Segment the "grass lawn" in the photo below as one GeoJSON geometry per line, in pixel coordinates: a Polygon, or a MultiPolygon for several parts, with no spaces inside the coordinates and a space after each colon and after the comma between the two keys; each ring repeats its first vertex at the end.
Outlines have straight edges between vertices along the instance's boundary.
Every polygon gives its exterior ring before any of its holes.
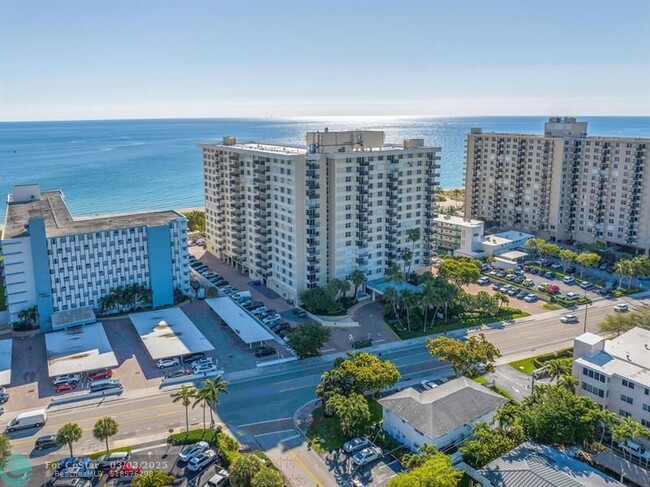
{"type": "Polygon", "coordinates": [[[535,361],[542,359],[542,362],[554,358],[556,355],[560,358],[566,358],[571,357],[572,351],[571,347],[570,349],[566,349],[558,351],[557,354],[544,354],[527,358],[509,363],[510,366],[516,370],[524,373],[528,375],[532,375],[532,374],[539,366],[535,364],[535,361]]]}
{"type": "MultiPolygon", "coordinates": [[[[131,452],[131,447],[129,446],[125,446],[127,447],[114,448],[109,450],[109,453],[122,452],[131,452]]],[[[102,451],[94,453],[87,455],[89,457],[94,460],[95,460],[104,455],[107,453],[104,449],[102,451]]]]}
{"type": "Polygon", "coordinates": [[[449,320],[447,324],[442,324],[427,328],[424,333],[421,329],[409,331],[401,331],[396,323],[386,322],[391,328],[402,340],[455,330],[460,329],[480,326],[496,322],[503,321],[512,320],[524,317],[530,316],[529,313],[513,308],[504,307],[498,315],[492,316],[481,315],[477,316],[463,317],[449,320]]]}
{"type": "Polygon", "coordinates": [[[203,440],[216,447],[216,436],[217,430],[207,428],[209,429],[199,429],[173,434],[168,437],[168,442],[174,445],[183,445],[192,444],[203,440]]]}
{"type": "MultiPolygon", "coordinates": [[[[313,422],[307,433],[307,437],[312,443],[312,447],[317,450],[329,452],[341,448],[346,439],[341,431],[338,418],[334,417],[328,418],[324,417],[322,407],[320,407],[313,411],[313,422]]],[[[371,415],[370,420],[365,423],[362,427],[366,427],[373,423],[376,423],[382,420],[382,406],[373,398],[367,398],[371,415]]]]}
{"type": "Polygon", "coordinates": [[[489,380],[483,376],[479,376],[471,378],[476,382],[485,386],[495,392],[503,396],[507,399],[511,401],[516,402],[510,393],[499,387],[495,385],[491,385],[491,381],[487,381],[489,380]]]}
{"type": "Polygon", "coordinates": [[[559,305],[554,303],[545,303],[543,306],[545,309],[553,311],[555,310],[562,309],[562,306],[559,305]]]}

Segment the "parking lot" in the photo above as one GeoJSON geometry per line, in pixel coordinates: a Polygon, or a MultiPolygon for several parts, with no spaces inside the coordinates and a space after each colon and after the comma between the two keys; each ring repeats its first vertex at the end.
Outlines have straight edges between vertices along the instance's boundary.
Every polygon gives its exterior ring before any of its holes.
{"type": "Polygon", "coordinates": [[[365,465],[358,466],[353,463],[352,457],[357,452],[347,453],[341,449],[328,454],[324,458],[326,465],[340,484],[346,484],[356,479],[360,481],[365,485],[369,485],[381,487],[387,485],[390,479],[403,470],[401,463],[389,452],[383,452],[382,457],[365,465]]]}

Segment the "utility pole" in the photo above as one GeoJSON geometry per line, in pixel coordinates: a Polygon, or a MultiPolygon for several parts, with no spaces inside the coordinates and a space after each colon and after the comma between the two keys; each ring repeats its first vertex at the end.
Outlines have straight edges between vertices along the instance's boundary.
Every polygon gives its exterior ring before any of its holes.
{"type": "MultiPolygon", "coordinates": [[[[587,300],[585,303],[585,313],[584,320],[583,333],[586,333],[587,331],[587,315],[589,302],[587,300]]],[[[585,288],[585,299],[587,299],[587,291],[585,288]]]]}

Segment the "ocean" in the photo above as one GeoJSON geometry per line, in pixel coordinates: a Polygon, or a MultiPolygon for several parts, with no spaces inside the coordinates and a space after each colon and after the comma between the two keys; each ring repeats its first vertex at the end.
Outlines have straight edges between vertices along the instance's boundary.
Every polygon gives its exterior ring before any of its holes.
{"type": "MultiPolygon", "coordinates": [[[[249,140],[303,144],[305,132],[325,129],[340,130],[356,128],[385,130],[387,142],[400,143],[405,138],[424,138],[427,145],[440,146],[442,150],[440,185],[445,188],[462,187],[466,135],[472,127],[480,127],[485,131],[541,134],[546,117],[409,118],[405,117],[321,117],[309,119],[189,119],[0,123],[0,220],[4,221],[7,197],[13,185],[38,182],[43,190],[62,189],[72,214],[77,216],[203,206],[202,162],[197,143],[220,141],[225,134],[235,136],[240,140],[249,140]]],[[[578,117],[589,122],[589,135],[611,135],[631,137],[650,137],[650,117],[578,117]]]]}

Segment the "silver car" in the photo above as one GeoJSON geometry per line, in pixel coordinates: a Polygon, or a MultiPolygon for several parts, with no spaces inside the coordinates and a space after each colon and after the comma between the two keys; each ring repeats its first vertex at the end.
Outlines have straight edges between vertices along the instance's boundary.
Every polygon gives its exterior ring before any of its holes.
{"type": "Polygon", "coordinates": [[[179,459],[182,461],[187,462],[200,455],[209,448],[209,444],[204,441],[200,441],[196,443],[188,446],[183,449],[179,455],[179,459]]]}

